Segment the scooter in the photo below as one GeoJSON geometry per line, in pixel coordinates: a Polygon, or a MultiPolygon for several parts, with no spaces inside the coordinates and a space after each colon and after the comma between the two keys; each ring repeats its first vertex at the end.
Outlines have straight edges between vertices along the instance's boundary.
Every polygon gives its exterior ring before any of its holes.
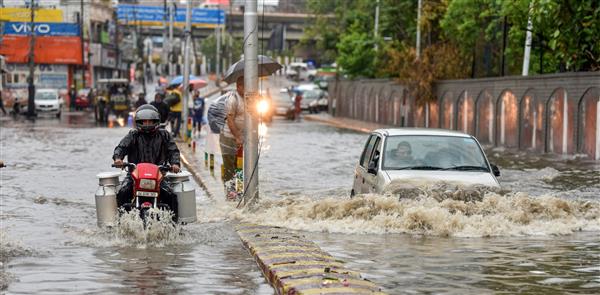
{"type": "MultiPolygon", "coordinates": [[[[128,212],[135,208],[139,211],[140,217],[144,222],[150,217],[150,209],[170,210],[169,205],[161,202],[160,195],[160,184],[165,174],[171,169],[170,165],[157,165],[150,163],[143,163],[135,164],[126,162],[122,164],[128,171],[130,173],[133,180],[133,195],[130,203],[126,203],[122,206],[124,210],[128,212]]],[[[119,168],[123,168],[113,164],[112,167],[119,168]]]]}

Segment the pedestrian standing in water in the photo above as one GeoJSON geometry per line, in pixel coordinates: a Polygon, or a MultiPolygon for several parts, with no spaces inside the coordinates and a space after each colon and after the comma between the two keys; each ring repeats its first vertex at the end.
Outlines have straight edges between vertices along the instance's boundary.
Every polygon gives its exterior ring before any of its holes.
{"type": "Polygon", "coordinates": [[[147,102],[145,98],[145,94],[143,92],[138,94],[138,99],[135,104],[135,107],[136,109],[145,104],[147,104],[147,102]]]}
{"type": "Polygon", "coordinates": [[[167,121],[169,114],[169,106],[163,101],[164,95],[164,90],[160,89],[156,91],[154,99],[150,104],[155,107],[158,111],[160,115],[160,120],[161,124],[165,123],[167,121]]]}
{"type": "Polygon", "coordinates": [[[302,94],[299,92],[297,92],[294,101],[294,108],[295,112],[294,113],[296,122],[300,120],[300,115],[302,110],[301,108],[302,94]]]}
{"type": "Polygon", "coordinates": [[[224,127],[220,134],[220,145],[223,161],[223,167],[224,169],[222,177],[224,184],[235,176],[236,162],[236,157],[238,149],[242,147],[243,141],[244,115],[245,102],[243,98],[244,92],[244,77],[240,76],[236,81],[236,90],[232,90],[227,93],[227,97],[225,103],[225,112],[226,118],[224,127]]]}
{"type": "Polygon", "coordinates": [[[194,137],[199,137],[200,135],[201,128],[203,117],[205,106],[205,98],[201,97],[198,90],[194,90],[193,99],[193,131],[194,137]]]}
{"type": "Polygon", "coordinates": [[[76,101],[77,93],[74,85],[71,85],[71,87],[68,93],[69,99],[69,105],[70,111],[74,111],[76,107],[76,101]]]}

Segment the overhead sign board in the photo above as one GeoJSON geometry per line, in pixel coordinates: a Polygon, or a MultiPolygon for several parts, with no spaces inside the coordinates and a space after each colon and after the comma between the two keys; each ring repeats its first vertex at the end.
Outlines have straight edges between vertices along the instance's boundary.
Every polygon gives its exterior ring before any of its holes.
{"type": "MultiPolygon", "coordinates": [[[[17,7],[6,7],[4,8],[0,8],[0,21],[21,22],[31,22],[31,10],[27,8],[17,7]]],[[[34,16],[34,22],[63,22],[63,14],[62,10],[58,9],[35,9],[34,16]]]]}
{"type": "MultiPolygon", "coordinates": [[[[35,38],[34,57],[35,63],[54,64],[82,64],[82,54],[81,52],[82,46],[80,37],[50,36],[41,36],[35,38]]],[[[9,63],[26,63],[28,60],[30,37],[26,36],[5,35],[3,41],[0,45],[0,55],[4,55],[9,63]]]]}
{"type": "MultiPolygon", "coordinates": [[[[119,4],[117,8],[117,14],[118,20],[122,23],[128,23],[144,25],[153,25],[158,26],[163,25],[165,12],[163,6],[149,6],[131,5],[119,4]]],[[[195,26],[199,26],[214,27],[225,23],[225,14],[224,10],[214,9],[208,9],[194,8],[192,11],[192,18],[191,23],[195,26]]],[[[186,16],[186,8],[177,8],[174,18],[175,25],[181,25],[185,24],[186,16]]]]}
{"type": "MultiPolygon", "coordinates": [[[[36,36],[79,36],[79,25],[72,23],[34,23],[33,27],[36,36]]],[[[31,31],[31,24],[27,22],[5,22],[3,31],[4,35],[30,35],[31,31]]]]}

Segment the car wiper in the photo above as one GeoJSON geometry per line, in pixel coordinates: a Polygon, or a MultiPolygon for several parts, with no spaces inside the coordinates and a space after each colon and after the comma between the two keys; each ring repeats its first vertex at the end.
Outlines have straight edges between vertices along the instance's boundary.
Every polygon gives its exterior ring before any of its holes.
{"type": "Polygon", "coordinates": [[[442,167],[430,166],[410,166],[408,167],[396,168],[393,170],[440,170],[444,169],[442,167]]]}
{"type": "Polygon", "coordinates": [[[485,167],[477,166],[473,166],[466,165],[462,166],[455,166],[442,169],[443,170],[449,170],[468,171],[482,171],[489,172],[489,169],[485,167]]]}

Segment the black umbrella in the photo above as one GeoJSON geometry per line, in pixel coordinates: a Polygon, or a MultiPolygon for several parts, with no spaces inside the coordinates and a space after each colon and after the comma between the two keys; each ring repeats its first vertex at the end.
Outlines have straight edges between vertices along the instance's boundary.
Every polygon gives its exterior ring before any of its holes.
{"type": "MultiPolygon", "coordinates": [[[[268,76],[272,74],[283,67],[278,63],[269,57],[262,55],[258,55],[258,76],[261,77],[268,76]]],[[[224,81],[230,84],[235,82],[239,77],[244,75],[244,71],[245,65],[244,60],[242,59],[231,66],[227,71],[225,75],[224,81]]]]}

